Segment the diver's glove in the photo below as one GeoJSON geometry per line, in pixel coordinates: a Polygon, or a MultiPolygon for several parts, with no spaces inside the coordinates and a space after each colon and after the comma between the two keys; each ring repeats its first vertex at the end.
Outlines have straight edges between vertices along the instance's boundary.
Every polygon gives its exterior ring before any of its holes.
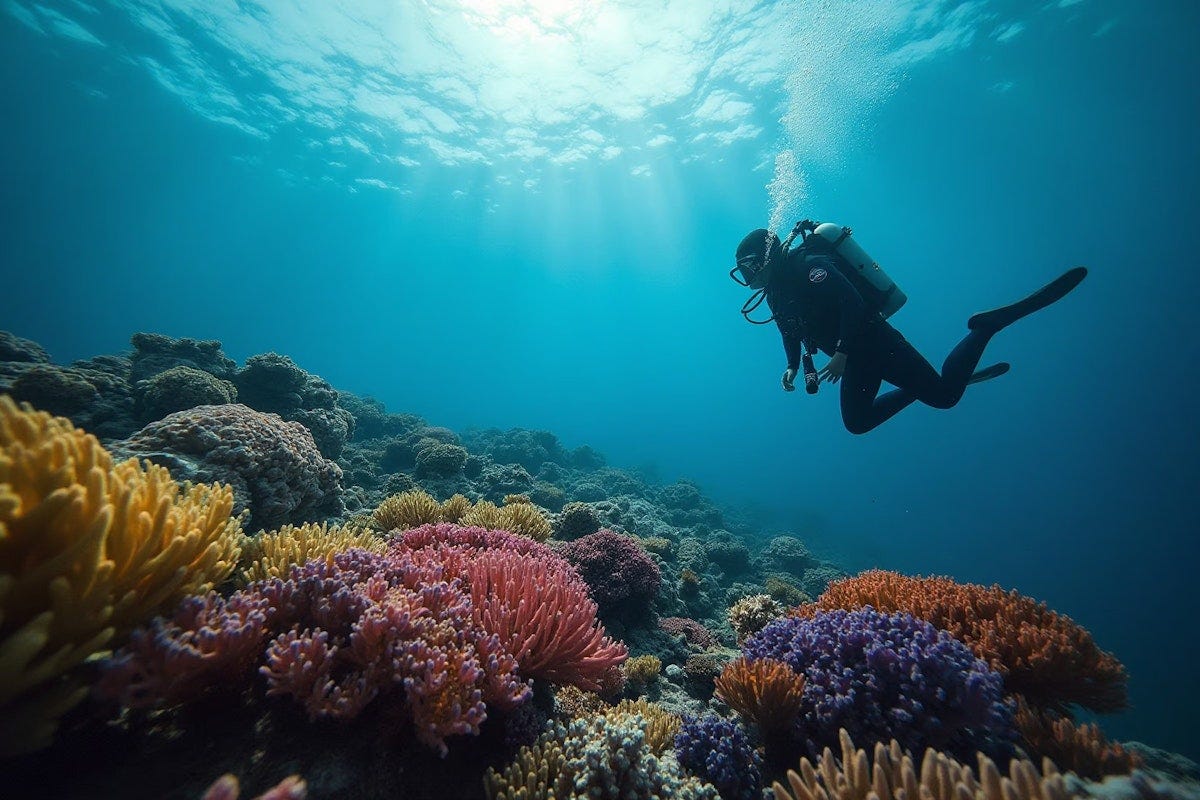
{"type": "Polygon", "coordinates": [[[782,383],[784,390],[790,392],[795,390],[794,381],[797,374],[797,369],[787,368],[783,374],[782,379],[782,383]]]}

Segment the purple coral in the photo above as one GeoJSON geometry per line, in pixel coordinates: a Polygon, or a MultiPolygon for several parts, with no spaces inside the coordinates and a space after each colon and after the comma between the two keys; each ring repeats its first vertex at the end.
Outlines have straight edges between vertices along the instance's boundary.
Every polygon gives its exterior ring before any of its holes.
{"type": "Polygon", "coordinates": [[[343,513],[341,467],[321,455],[310,432],[299,422],[284,422],[278,415],[262,413],[240,404],[200,406],[172,414],[150,424],[116,446],[115,453],[147,459],[166,465],[177,479],[231,484],[237,501],[235,510],[250,509],[250,528],[273,528],[290,523],[297,524],[343,513]]]}
{"type": "Polygon", "coordinates": [[[644,602],[651,600],[656,596],[661,585],[661,573],[659,567],[641,547],[631,538],[607,529],[602,529],[562,546],[561,552],[568,561],[575,565],[581,576],[591,589],[594,598],[602,610],[610,610],[629,601],[644,602]]]}
{"type": "Polygon", "coordinates": [[[133,707],[189,700],[215,682],[241,680],[255,661],[266,661],[259,671],[266,679],[270,693],[295,697],[315,717],[351,718],[380,694],[399,692],[421,741],[446,754],[445,736],[478,733],[489,702],[510,709],[528,698],[530,688],[516,676],[516,661],[503,650],[499,638],[473,622],[471,598],[457,578],[447,579],[445,566],[434,556],[397,547],[383,555],[355,549],[334,556],[331,563],[318,560],[293,569],[288,579],[256,582],[225,600],[212,595],[189,605],[172,621],[135,634],[134,644],[107,664],[100,692],[133,707]]]}
{"type": "Polygon", "coordinates": [[[762,795],[762,758],[750,742],[743,728],[734,722],[710,714],[700,718],[686,717],[674,739],[675,751],[680,765],[716,788],[722,800],[758,800],[762,795]]]}
{"type": "Polygon", "coordinates": [[[752,659],[771,658],[783,661],[806,678],[802,704],[794,731],[814,758],[825,747],[838,748],[838,729],[845,727],[855,741],[864,744],[896,738],[907,751],[919,753],[929,746],[967,760],[978,750],[1005,759],[1016,736],[1010,707],[1002,701],[1002,678],[955,638],[906,613],[884,614],[868,607],[854,611],[821,612],[809,619],[789,618],[774,621],[745,643],[743,654],[752,659]]]}

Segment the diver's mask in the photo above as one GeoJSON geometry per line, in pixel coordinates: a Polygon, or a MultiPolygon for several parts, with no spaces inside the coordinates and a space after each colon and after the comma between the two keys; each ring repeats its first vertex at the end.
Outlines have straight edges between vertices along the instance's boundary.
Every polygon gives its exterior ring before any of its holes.
{"type": "Polygon", "coordinates": [[[762,254],[749,254],[737,259],[735,267],[730,270],[730,277],[741,286],[758,290],[765,288],[770,276],[770,265],[762,254]]]}

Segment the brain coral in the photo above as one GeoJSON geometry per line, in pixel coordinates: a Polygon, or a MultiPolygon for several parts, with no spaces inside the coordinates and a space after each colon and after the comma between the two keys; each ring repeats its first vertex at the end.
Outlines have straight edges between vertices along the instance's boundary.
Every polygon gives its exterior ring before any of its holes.
{"type": "Polygon", "coordinates": [[[116,447],[119,452],[166,465],[176,476],[199,482],[221,482],[233,485],[238,510],[250,510],[250,528],[275,528],[287,524],[297,524],[343,513],[341,467],[321,456],[308,430],[298,422],[285,422],[275,414],[263,414],[240,404],[202,406],[176,413],[150,424],[116,447]]]}
{"type": "Polygon", "coordinates": [[[186,410],[201,405],[217,405],[236,402],[238,392],[232,383],[195,368],[186,366],[176,366],[156,374],[152,377],[138,383],[135,390],[135,405],[140,419],[146,422],[157,420],[173,412],[186,410]]]}

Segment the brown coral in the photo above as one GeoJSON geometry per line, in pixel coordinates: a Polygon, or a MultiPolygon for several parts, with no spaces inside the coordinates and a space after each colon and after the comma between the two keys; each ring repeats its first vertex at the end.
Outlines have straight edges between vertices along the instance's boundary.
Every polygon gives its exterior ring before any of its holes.
{"type": "Polygon", "coordinates": [[[1126,750],[1118,743],[1110,742],[1095,723],[1077,726],[1069,719],[1055,716],[1032,708],[1022,700],[1013,718],[1027,750],[1034,755],[1051,760],[1061,770],[1075,773],[1084,779],[1099,780],[1108,775],[1128,774],[1143,763],[1138,755],[1126,750]]]}
{"type": "Polygon", "coordinates": [[[656,655],[641,655],[627,660],[621,667],[626,680],[630,683],[641,686],[654,681],[660,674],[662,665],[661,661],[656,655]]]}
{"type": "Polygon", "coordinates": [[[275,578],[286,578],[291,567],[318,558],[328,560],[335,554],[353,548],[359,548],[381,553],[387,548],[385,539],[359,527],[309,523],[299,527],[286,525],[278,530],[256,536],[248,539],[243,549],[242,562],[247,565],[242,571],[242,577],[245,582],[275,578]]]}
{"type": "Polygon", "coordinates": [[[614,719],[618,717],[636,715],[641,717],[645,734],[645,743],[657,756],[661,756],[666,749],[673,744],[674,738],[681,728],[682,720],[680,716],[671,713],[656,703],[649,702],[643,698],[635,700],[623,700],[614,707],[605,712],[605,716],[614,719]]]}
{"type": "Polygon", "coordinates": [[[745,596],[733,604],[728,611],[730,623],[736,635],[739,646],[748,638],[763,629],[769,622],[784,615],[786,609],[767,594],[745,596]]]}
{"type": "Polygon", "coordinates": [[[528,502],[519,502],[506,505],[499,509],[496,527],[510,532],[529,537],[539,542],[543,542],[550,537],[552,530],[551,523],[536,506],[528,502]]]}
{"type": "Polygon", "coordinates": [[[806,757],[800,761],[800,773],[791,770],[787,772],[788,789],[776,781],[772,787],[776,800],[958,800],[1066,800],[1072,795],[1052,763],[1044,762],[1041,772],[1031,761],[1013,758],[1010,762],[1008,776],[1003,776],[991,760],[980,752],[978,775],[970,768],[932,749],[926,751],[918,774],[911,756],[903,753],[898,742],[892,740],[889,747],[877,742],[872,761],[865,750],[857,749],[844,729],[840,731],[842,754],[840,766],[828,747],[814,766],[806,757]]]}
{"type": "Polygon", "coordinates": [[[993,585],[960,584],[947,577],[911,577],[880,570],[872,570],[831,584],[816,601],[792,611],[805,617],[819,610],[854,609],[869,605],[886,612],[905,611],[954,635],[1004,676],[1006,691],[1022,695],[1031,705],[1066,713],[1072,703],[1100,712],[1117,711],[1127,706],[1125,669],[1114,656],[1099,649],[1088,632],[1068,617],[1049,610],[1045,604],[993,585]]]}
{"type": "Polygon", "coordinates": [[[492,530],[500,529],[500,508],[490,501],[481,500],[462,516],[459,524],[469,527],[479,527],[492,530]]]}
{"type": "Polygon", "coordinates": [[[728,664],[715,681],[716,695],[745,719],[756,724],[765,732],[773,732],[785,729],[794,721],[800,710],[805,682],[804,677],[793,670],[786,663],[772,659],[749,660],[742,657],[728,664]]]}
{"type": "Polygon", "coordinates": [[[442,520],[446,522],[459,523],[463,517],[472,507],[471,501],[464,495],[456,493],[441,504],[441,508],[442,520]]]}
{"type": "Polygon", "coordinates": [[[376,524],[385,531],[410,529],[421,525],[436,523],[442,521],[442,505],[428,493],[418,488],[387,497],[375,510],[374,517],[376,524]]]}
{"type": "Polygon", "coordinates": [[[59,717],[78,702],[84,692],[72,673],[79,664],[155,612],[191,594],[205,592],[229,575],[237,562],[242,519],[231,516],[234,500],[230,486],[190,485],[182,489],[162,467],[129,461],[117,465],[94,437],[75,428],[68,420],[17,406],[8,396],[0,396],[0,754],[39,749],[50,742],[59,717]]]}

